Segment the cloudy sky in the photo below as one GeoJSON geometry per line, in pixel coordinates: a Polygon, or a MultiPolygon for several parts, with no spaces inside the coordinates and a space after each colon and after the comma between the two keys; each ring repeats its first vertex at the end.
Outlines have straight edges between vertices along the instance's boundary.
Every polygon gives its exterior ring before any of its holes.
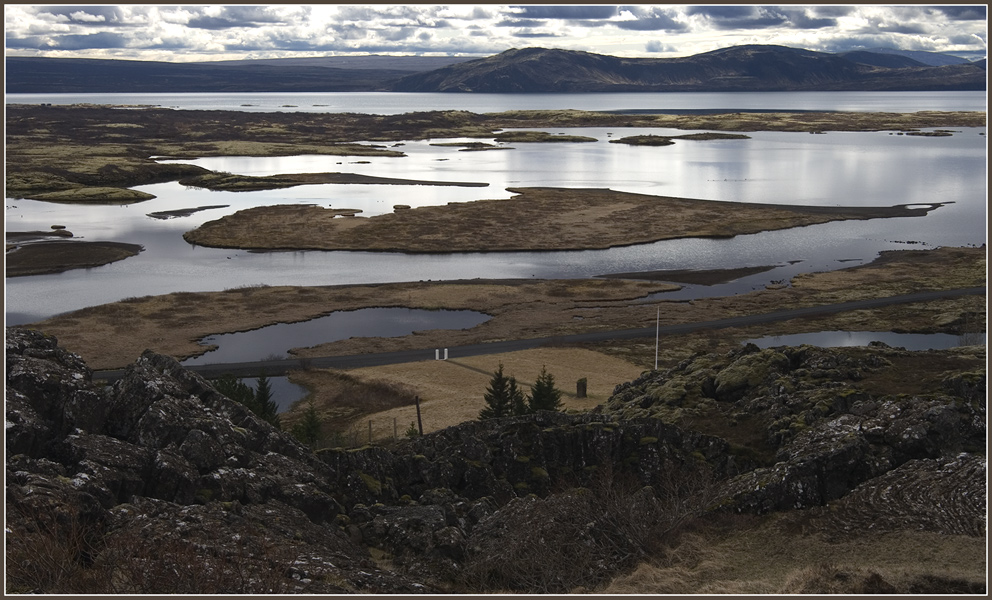
{"type": "Polygon", "coordinates": [[[868,6],[856,5],[608,5],[335,5],[109,5],[59,6],[6,4],[5,9],[6,55],[108,58],[174,61],[191,61],[362,54],[489,55],[509,49],[536,46],[580,50],[620,56],[663,57],[684,56],[738,44],[777,44],[828,52],[880,47],[955,53],[973,59],[984,57],[987,43],[987,5],[935,6],[907,5],[868,6]]]}

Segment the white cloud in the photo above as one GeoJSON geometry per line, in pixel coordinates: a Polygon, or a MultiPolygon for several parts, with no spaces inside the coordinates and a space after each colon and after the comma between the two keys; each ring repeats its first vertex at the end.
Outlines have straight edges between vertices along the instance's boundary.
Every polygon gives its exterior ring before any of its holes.
{"type": "Polygon", "coordinates": [[[249,53],[256,58],[350,52],[488,54],[523,45],[541,45],[627,56],[682,56],[742,43],[774,43],[827,51],[857,43],[918,49],[984,52],[987,33],[984,8],[905,6],[719,6],[633,5],[620,7],[584,5],[297,5],[105,6],[46,6],[10,5],[4,8],[8,55],[111,56],[157,60],[209,60],[241,58],[249,53]],[[53,50],[75,40],[76,51],[53,50]]]}

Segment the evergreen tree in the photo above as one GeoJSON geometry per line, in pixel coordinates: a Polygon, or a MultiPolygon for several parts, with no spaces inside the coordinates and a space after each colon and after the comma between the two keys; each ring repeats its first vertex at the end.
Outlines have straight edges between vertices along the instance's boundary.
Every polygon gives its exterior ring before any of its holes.
{"type": "Polygon", "coordinates": [[[318,443],[321,439],[322,422],[317,412],[313,399],[309,398],[307,402],[307,408],[303,415],[303,419],[293,426],[291,432],[294,437],[312,449],[316,449],[318,443]]]}
{"type": "Polygon", "coordinates": [[[494,373],[484,395],[486,406],[480,413],[479,418],[482,419],[497,418],[510,415],[513,408],[510,392],[509,379],[503,374],[503,365],[501,362],[498,368],[494,373]]]}
{"type": "Polygon", "coordinates": [[[513,415],[523,415],[531,412],[526,399],[522,391],[517,384],[516,378],[510,375],[508,383],[508,395],[510,402],[511,411],[513,415]]]}
{"type": "Polygon", "coordinates": [[[229,398],[247,406],[251,409],[251,406],[254,402],[255,394],[250,387],[232,374],[228,373],[212,381],[213,387],[219,392],[229,398]]]}
{"type": "Polygon", "coordinates": [[[254,406],[253,410],[257,416],[268,422],[277,428],[280,428],[280,420],[278,414],[278,404],[274,401],[270,383],[263,370],[258,377],[254,397],[254,406]]]}
{"type": "Polygon", "coordinates": [[[541,410],[561,411],[563,404],[561,400],[562,392],[555,387],[554,378],[551,374],[547,372],[546,367],[542,366],[542,370],[534,385],[531,386],[531,393],[528,399],[530,411],[534,412],[541,410]]]}

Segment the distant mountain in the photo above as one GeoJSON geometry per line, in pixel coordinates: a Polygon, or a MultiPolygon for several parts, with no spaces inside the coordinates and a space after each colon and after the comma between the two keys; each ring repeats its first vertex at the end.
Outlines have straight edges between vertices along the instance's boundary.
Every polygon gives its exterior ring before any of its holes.
{"type": "Polygon", "coordinates": [[[907,56],[896,54],[875,52],[863,50],[838,53],[837,55],[860,64],[878,67],[891,68],[923,67],[928,65],[907,56]]]}
{"type": "Polygon", "coordinates": [[[917,55],[934,53],[913,53],[913,57],[873,51],[834,54],[770,45],[751,45],[730,47],[688,57],[672,58],[624,58],[579,51],[536,48],[514,49],[486,58],[365,56],[180,63],[109,60],[11,57],[6,59],[6,93],[274,92],[371,91],[524,93],[531,92],[590,92],[755,91],[986,90],[985,64],[965,61],[939,66],[925,65],[917,55]]]}
{"type": "Polygon", "coordinates": [[[38,57],[7,57],[5,63],[6,93],[64,93],[219,92],[254,92],[277,91],[300,92],[333,91],[373,91],[386,89],[387,83],[410,73],[433,69],[468,59],[455,57],[426,57],[359,56],[355,57],[326,57],[184,63],[91,59],[73,59],[38,57]]]}
{"type": "Polygon", "coordinates": [[[919,51],[903,50],[891,48],[871,48],[863,51],[875,54],[882,54],[895,55],[909,58],[929,66],[944,66],[958,64],[966,64],[970,62],[967,59],[956,56],[950,54],[924,51],[919,51]]]}
{"type": "Polygon", "coordinates": [[[695,91],[938,90],[985,89],[985,70],[969,64],[933,67],[894,60],[894,67],[861,63],[839,55],[771,45],[749,45],[726,48],[688,57],[662,59],[613,57],[585,52],[537,48],[513,49],[494,56],[447,66],[437,70],[403,77],[391,88],[395,91],[439,92],[572,92],[695,91]]]}

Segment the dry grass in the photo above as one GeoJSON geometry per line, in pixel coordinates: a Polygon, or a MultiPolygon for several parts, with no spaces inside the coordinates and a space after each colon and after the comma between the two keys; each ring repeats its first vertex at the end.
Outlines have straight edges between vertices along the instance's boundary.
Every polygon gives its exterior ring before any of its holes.
{"type": "Polygon", "coordinates": [[[640,564],[633,572],[615,579],[595,592],[601,594],[755,594],[801,593],[947,593],[976,592],[985,585],[985,538],[908,531],[882,534],[863,532],[845,539],[829,540],[818,533],[798,533],[783,526],[784,516],[775,515],[763,518],[741,517],[726,525],[699,529],[681,537],[677,545],[652,561],[640,564]]]}
{"type": "Polygon", "coordinates": [[[593,189],[518,188],[512,198],[430,206],[358,219],[343,231],[334,211],[315,206],[273,206],[248,209],[206,223],[183,235],[188,242],[204,246],[258,249],[305,249],[422,252],[528,251],[598,249],[689,237],[728,237],[839,220],[923,216],[927,210],[898,207],[848,207],[822,208],[685,199],[593,189]]]}
{"type": "MultiPolygon", "coordinates": [[[[369,419],[373,422],[373,440],[392,440],[394,419],[400,436],[417,420],[415,405],[409,400],[413,394],[420,397],[423,426],[426,433],[478,418],[479,411],[484,407],[483,393],[499,363],[503,362],[505,374],[516,376],[526,393],[543,366],[555,377],[557,388],[562,389],[565,411],[582,411],[590,409],[608,399],[616,385],[630,380],[640,375],[643,369],[637,365],[590,350],[563,348],[541,348],[518,352],[401,364],[348,370],[346,375],[370,386],[388,385],[404,392],[405,396],[397,394],[397,398],[407,399],[407,404],[381,410],[369,405],[344,428],[357,432],[363,440],[367,440],[369,419]],[[587,398],[575,398],[576,380],[587,378],[587,398]]],[[[341,402],[318,397],[316,401],[318,412],[329,419],[348,411],[341,402]]],[[[318,383],[318,375],[303,375],[293,380],[310,386],[318,383]]],[[[290,412],[297,415],[306,409],[305,403],[298,403],[290,412]]]]}
{"type": "MultiPolygon", "coordinates": [[[[492,319],[469,330],[434,330],[397,338],[355,338],[293,351],[298,358],[410,349],[429,349],[509,339],[521,339],[654,326],[657,306],[661,307],[662,325],[693,322],[914,291],[985,285],[985,247],[892,253],[885,263],[799,277],[791,288],[764,290],[735,296],[680,302],[641,303],[646,295],[675,288],[664,282],[602,279],[430,282],[343,286],[297,287],[252,286],[220,292],[180,293],[130,299],[80,310],[28,326],[58,337],[62,346],[81,355],[93,369],[119,369],[134,361],[146,348],[181,359],[207,350],[196,342],[207,335],[248,330],[279,322],[303,321],[333,312],[373,307],[476,310],[491,315],[492,319]],[[108,343],[109,327],[126,331],[108,343]]],[[[696,350],[716,351],[754,335],[835,329],[892,330],[959,333],[985,330],[984,296],[898,306],[760,326],[741,331],[721,330],[662,339],[661,364],[696,350]]],[[[647,367],[653,365],[654,339],[621,341],[597,346],[647,367]]]]}

